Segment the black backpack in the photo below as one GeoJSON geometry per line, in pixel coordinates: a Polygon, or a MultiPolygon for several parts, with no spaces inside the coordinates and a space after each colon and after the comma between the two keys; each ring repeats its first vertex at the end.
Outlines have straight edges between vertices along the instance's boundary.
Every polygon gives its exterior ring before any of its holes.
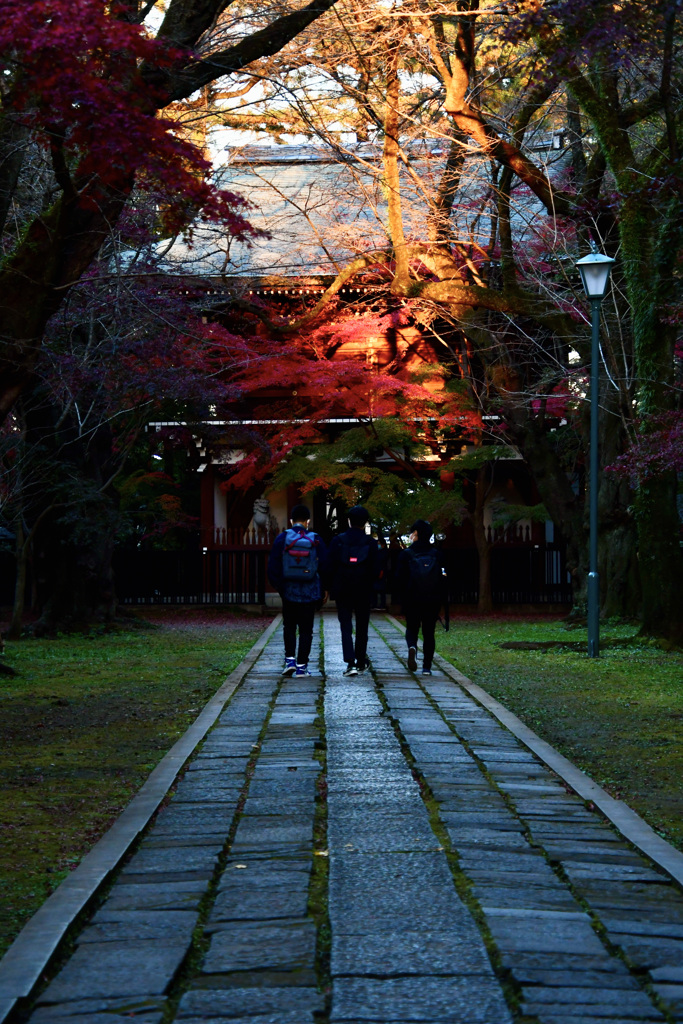
{"type": "Polygon", "coordinates": [[[410,583],[413,594],[421,601],[430,600],[440,602],[442,597],[443,577],[439,556],[436,549],[421,553],[416,552],[409,548],[407,551],[409,563],[409,571],[410,583]]]}
{"type": "Polygon", "coordinates": [[[351,590],[358,586],[363,586],[370,583],[368,574],[369,570],[369,559],[371,547],[369,537],[364,537],[360,541],[343,534],[340,538],[340,546],[337,585],[341,590],[351,590]]]}

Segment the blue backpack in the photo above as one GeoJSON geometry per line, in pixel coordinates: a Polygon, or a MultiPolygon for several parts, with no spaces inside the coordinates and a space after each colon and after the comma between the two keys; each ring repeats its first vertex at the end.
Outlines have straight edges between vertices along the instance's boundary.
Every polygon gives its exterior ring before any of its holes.
{"type": "Polygon", "coordinates": [[[316,578],[318,571],[318,555],[317,551],[318,537],[314,532],[302,532],[290,528],[286,530],[284,547],[282,559],[283,574],[285,581],[300,582],[312,581],[316,578]]]}

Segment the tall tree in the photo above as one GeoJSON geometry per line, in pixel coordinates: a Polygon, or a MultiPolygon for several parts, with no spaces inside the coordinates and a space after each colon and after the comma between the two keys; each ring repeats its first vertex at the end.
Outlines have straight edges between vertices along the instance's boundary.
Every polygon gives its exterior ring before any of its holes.
{"type": "MultiPolygon", "coordinates": [[[[194,282],[180,283],[157,272],[150,236],[125,215],[120,224],[125,240],[125,263],[116,271],[123,245],[108,245],[47,325],[31,379],[0,429],[0,522],[16,536],[17,580],[13,630],[20,632],[29,562],[33,569],[32,603],[40,631],[111,619],[118,609],[111,553],[125,531],[127,517],[120,509],[120,483],[128,474],[131,454],[145,447],[151,454],[157,441],[144,433],[150,418],[206,420],[213,408],[219,413],[240,394],[236,386],[219,378],[226,362],[224,344],[208,333],[196,308],[194,282]],[[131,248],[136,235],[140,239],[137,251],[131,248]]],[[[128,498],[135,483],[129,480],[128,498]]]]}
{"type": "MultiPolygon", "coordinates": [[[[387,206],[378,210],[391,269],[390,293],[434,307],[458,324],[469,344],[469,375],[489,412],[498,412],[532,468],[546,506],[570,540],[578,583],[585,573],[586,527],[582,494],[567,474],[567,455],[575,459],[580,484],[587,443],[584,397],[589,351],[588,311],[572,263],[586,251],[591,236],[618,258],[612,296],[603,305],[601,456],[606,467],[678,408],[673,351],[678,328],[681,193],[679,150],[683,113],[680,91],[679,4],[653,0],[636,5],[571,0],[500,3],[459,0],[451,10],[408,3],[391,12],[349,0],[308,34],[318,45],[315,77],[307,69],[316,45],[307,46],[305,59],[283,54],[281,88],[268,98],[270,119],[318,135],[344,155],[344,129],[362,139],[364,131],[383,146],[383,184],[387,206]],[[576,443],[575,457],[548,411],[562,388],[576,443]],[[424,153],[410,147],[410,138],[426,140],[441,172],[425,169],[424,153]],[[295,97],[287,113],[286,93],[295,97]]],[[[624,478],[602,474],[600,509],[604,612],[642,612],[645,629],[679,639],[683,632],[683,602],[680,590],[681,559],[675,473],[650,459],[648,473],[637,477],[635,497],[624,478]]],[[[378,246],[375,237],[364,247],[360,238],[355,271],[367,266],[378,246]]]]}
{"type": "Polygon", "coordinates": [[[229,0],[170,0],[164,5],[149,0],[28,0],[19,6],[12,0],[0,0],[0,227],[4,228],[5,257],[0,275],[0,417],[4,417],[31,380],[46,324],[95,258],[136,187],[157,196],[168,231],[182,226],[197,214],[223,220],[227,230],[240,236],[249,231],[238,198],[215,190],[209,181],[210,167],[194,146],[174,132],[174,120],[158,115],[215,80],[234,74],[278,51],[333,4],[335,0],[311,0],[290,10],[273,7],[272,18],[229,0]],[[50,173],[41,203],[17,226],[12,204],[32,145],[39,144],[50,157],[50,173]],[[164,14],[155,33],[145,19],[158,9],[164,14]]]}

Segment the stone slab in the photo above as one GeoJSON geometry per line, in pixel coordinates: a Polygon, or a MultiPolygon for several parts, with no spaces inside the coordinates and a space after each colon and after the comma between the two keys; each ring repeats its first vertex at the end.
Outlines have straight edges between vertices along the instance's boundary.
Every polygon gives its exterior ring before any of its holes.
{"type": "Polygon", "coordinates": [[[650,971],[651,976],[654,981],[663,982],[667,982],[683,984],[683,964],[677,966],[671,965],[655,968],[650,971]]]}
{"type": "Polygon", "coordinates": [[[600,918],[610,934],[616,937],[624,935],[641,935],[683,939],[683,923],[679,922],[650,920],[644,921],[615,918],[608,914],[601,914],[600,918]]]}
{"type": "Polygon", "coordinates": [[[563,971],[576,972],[582,975],[587,971],[611,972],[621,963],[604,950],[599,954],[581,954],[557,951],[537,952],[517,950],[502,950],[500,954],[501,964],[513,973],[517,972],[521,974],[530,969],[546,971],[563,971]]]}
{"type": "MultiPolygon", "coordinates": [[[[553,876],[539,852],[533,852],[527,847],[518,851],[503,852],[502,850],[491,850],[487,848],[472,848],[465,846],[459,848],[459,855],[461,866],[467,874],[469,868],[476,868],[479,873],[488,870],[497,875],[511,872],[522,877],[531,874],[536,876],[543,875],[553,876]]],[[[520,885],[523,883],[520,877],[520,885]]]]}
{"type": "Polygon", "coordinates": [[[87,943],[78,947],[70,959],[40,997],[39,1004],[89,999],[101,997],[112,998],[147,995],[155,996],[164,993],[187,953],[187,943],[175,944],[156,941],[87,943]]]}
{"type": "Polygon", "coordinates": [[[557,1021],[561,1021],[565,1024],[573,1024],[577,1019],[583,1021],[598,1021],[602,1024],[610,1021],[614,1024],[626,1024],[630,1022],[648,1022],[655,1021],[664,1022],[665,1018],[652,1005],[650,1008],[630,1007],[625,1006],[619,1009],[610,1003],[602,1004],[598,1003],[582,1004],[577,1002],[572,1007],[565,1004],[548,1004],[533,1002],[522,1002],[521,1007],[522,1013],[538,1019],[541,1024],[557,1021]]]}
{"type": "Polygon", "coordinates": [[[145,909],[162,911],[173,910],[191,910],[197,908],[209,885],[206,880],[191,879],[175,882],[150,881],[146,883],[115,883],[105,904],[108,912],[127,910],[145,909]]]}
{"type": "Polygon", "coordinates": [[[209,846],[216,845],[217,841],[225,839],[221,835],[199,833],[193,836],[183,831],[174,833],[166,833],[159,835],[151,833],[145,838],[145,845],[147,849],[157,848],[162,849],[181,849],[194,846],[209,846]]]}
{"type": "Polygon", "coordinates": [[[635,865],[600,862],[586,862],[563,859],[563,867],[572,880],[597,879],[617,880],[635,882],[657,883],[663,881],[662,875],[646,867],[644,863],[635,865]]]}
{"type": "Polygon", "coordinates": [[[380,980],[365,978],[336,978],[333,983],[331,1022],[350,1022],[373,1021],[390,1022],[425,1022],[441,1019],[466,1024],[511,1024],[512,1018],[497,981],[488,977],[468,976],[460,978],[417,977],[380,980]]]}
{"type": "Polygon", "coordinates": [[[635,964],[649,968],[655,968],[667,966],[680,966],[683,962],[683,941],[653,936],[631,936],[622,935],[612,937],[635,964]]]}
{"type": "Polygon", "coordinates": [[[235,808],[229,803],[213,803],[177,804],[172,803],[161,811],[154,826],[154,832],[156,836],[171,834],[207,834],[227,836],[232,824],[235,808]]]}
{"type": "Polygon", "coordinates": [[[517,982],[521,984],[540,986],[577,986],[599,990],[614,989],[621,991],[641,991],[641,987],[622,962],[617,960],[612,963],[605,963],[605,970],[564,970],[560,967],[543,969],[518,965],[509,967],[510,972],[517,982]]]}
{"type": "Polygon", "coordinates": [[[294,855],[287,855],[277,858],[263,858],[252,854],[242,858],[231,855],[228,859],[225,869],[219,881],[219,888],[237,885],[247,886],[300,884],[299,878],[308,878],[311,868],[311,855],[298,856],[294,855]]]}
{"type": "Polygon", "coordinates": [[[495,942],[504,951],[514,951],[549,953],[595,955],[602,953],[604,948],[598,937],[589,924],[580,921],[549,919],[542,917],[537,917],[533,919],[489,916],[487,922],[495,942]]]}
{"type": "Polygon", "coordinates": [[[206,974],[226,973],[235,971],[294,970],[314,967],[316,943],[316,930],[312,921],[302,921],[296,923],[270,924],[266,925],[252,924],[214,933],[202,965],[202,972],[206,974]]]}
{"type": "Polygon", "coordinates": [[[177,1020],[201,1019],[234,1020],[241,1018],[258,1021],[260,1016],[277,1024],[280,1019],[279,1014],[298,1014],[302,1022],[312,1019],[313,1013],[322,1011],[325,999],[313,988],[290,986],[286,987],[260,986],[251,988],[233,987],[222,989],[195,989],[185,993],[180,1002],[176,1016],[177,1020]]]}
{"type": "Polygon", "coordinates": [[[683,984],[663,983],[656,983],[653,987],[661,999],[679,1015],[683,1009],[683,984]]]}
{"type": "Polygon", "coordinates": [[[528,842],[521,830],[501,830],[493,828],[476,828],[448,825],[447,831],[452,843],[460,850],[464,850],[469,854],[480,848],[491,848],[501,852],[511,852],[517,850],[527,851],[528,847],[528,842]]]}
{"type": "Polygon", "coordinates": [[[513,883],[506,885],[476,883],[471,890],[481,904],[487,908],[520,909],[573,912],[577,907],[577,903],[568,890],[560,885],[531,885],[517,886],[513,883]]]}
{"type": "Polygon", "coordinates": [[[373,921],[365,932],[358,934],[334,931],[331,958],[331,972],[333,976],[345,975],[389,977],[407,975],[484,975],[492,973],[490,962],[474,926],[470,929],[437,931],[380,930],[373,921]]]}
{"type": "Polygon", "coordinates": [[[188,1017],[183,1019],[189,1024],[222,1024],[226,1021],[230,1021],[230,1024],[315,1024],[319,1019],[314,1010],[309,1011],[276,1011],[275,1013],[251,1014],[247,1017],[241,1016],[237,1017],[215,1016],[188,1017]]]}
{"type": "Polygon", "coordinates": [[[188,775],[178,787],[173,799],[178,803],[221,802],[236,804],[240,797],[242,789],[221,777],[221,773],[214,771],[200,773],[196,772],[188,775]]]}
{"type": "Polygon", "coordinates": [[[635,1011],[640,1012],[645,1016],[652,1016],[654,1009],[651,1001],[645,993],[632,988],[625,989],[607,988],[603,990],[592,986],[571,985],[567,986],[556,985],[549,987],[523,987],[524,1004],[538,1006],[550,1004],[556,1005],[565,1004],[575,1009],[580,1006],[585,1013],[591,1005],[602,1007],[603,1012],[605,1007],[618,1008],[625,1016],[635,1011]]]}
{"type": "Polygon", "coordinates": [[[444,849],[431,829],[424,813],[417,819],[412,815],[398,815],[394,817],[386,814],[365,815],[361,817],[338,818],[331,809],[328,821],[328,849],[337,851],[351,847],[363,853],[375,852],[414,851],[436,851],[444,849]]]}
{"type": "Polygon", "coordinates": [[[211,873],[223,848],[222,844],[210,844],[194,847],[167,847],[163,848],[142,846],[121,871],[120,877],[124,879],[130,875],[158,874],[200,872],[211,873]]]}
{"type": "Polygon", "coordinates": [[[279,887],[260,887],[256,890],[236,893],[230,890],[223,890],[219,892],[211,912],[210,923],[214,924],[219,922],[248,920],[255,921],[279,918],[301,918],[306,915],[308,902],[308,887],[295,889],[283,889],[279,887]]]}
{"type": "Polygon", "coordinates": [[[126,942],[150,939],[162,939],[164,943],[183,944],[189,945],[198,917],[197,912],[172,910],[165,911],[143,910],[121,911],[109,910],[106,905],[97,913],[89,926],[82,931],[78,938],[78,944],[93,942],[126,942]]]}
{"type": "Polygon", "coordinates": [[[39,1006],[30,1017],[33,1024],[85,1024],[117,1024],[117,1022],[129,1022],[133,1019],[141,1024],[156,1024],[163,1019],[164,1002],[158,998],[150,997],[137,997],[133,999],[119,1000],[84,1000],[70,1001],[50,1006],[39,1006]]]}
{"type": "Polygon", "coordinates": [[[563,1007],[553,1008],[546,1009],[538,1019],[539,1024],[630,1024],[637,1020],[637,1024],[663,1024],[663,1016],[643,1018],[623,1017],[615,1018],[612,1014],[595,1016],[591,1013],[587,1014],[578,1009],[576,1013],[563,1013],[563,1007]]]}

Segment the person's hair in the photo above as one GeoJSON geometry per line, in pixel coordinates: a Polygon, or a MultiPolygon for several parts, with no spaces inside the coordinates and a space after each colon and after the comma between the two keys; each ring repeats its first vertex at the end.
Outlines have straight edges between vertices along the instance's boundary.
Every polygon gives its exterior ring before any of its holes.
{"type": "Polygon", "coordinates": [[[363,527],[369,520],[369,515],[366,509],[360,505],[356,505],[349,510],[348,515],[348,519],[351,525],[355,527],[363,527]]]}
{"type": "Polygon", "coordinates": [[[433,533],[433,530],[429,522],[421,519],[417,519],[410,529],[410,533],[417,532],[419,541],[428,541],[431,537],[433,533]]]}
{"type": "Polygon", "coordinates": [[[302,522],[310,520],[311,516],[309,508],[303,504],[297,504],[292,508],[290,517],[293,522],[302,522]]]}

